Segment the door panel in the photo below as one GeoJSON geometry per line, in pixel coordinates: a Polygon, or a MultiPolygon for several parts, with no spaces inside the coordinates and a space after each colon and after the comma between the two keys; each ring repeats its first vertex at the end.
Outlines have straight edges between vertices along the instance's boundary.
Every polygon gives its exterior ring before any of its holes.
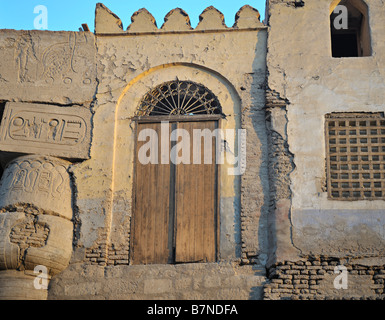
{"type": "MultiPolygon", "coordinates": [[[[168,243],[169,215],[170,179],[170,168],[169,164],[160,164],[160,139],[158,139],[158,164],[142,164],[138,156],[139,149],[148,142],[137,141],[135,171],[134,211],[133,230],[132,263],[137,264],[159,263],[162,264],[169,262],[169,247],[168,243]]],[[[147,124],[138,124],[138,133],[144,129],[154,129],[159,137],[160,137],[160,123],[149,123],[147,124]]]]}
{"type": "MultiPolygon", "coordinates": [[[[211,150],[206,148],[202,138],[201,149],[201,164],[193,164],[193,143],[190,143],[190,164],[177,164],[176,169],[176,244],[175,262],[211,262],[216,260],[216,199],[215,195],[216,181],[215,146],[215,139],[211,140],[212,146],[211,150]],[[211,156],[211,163],[205,164],[204,159],[205,152],[210,152],[211,156]]],[[[194,129],[210,129],[211,133],[216,127],[216,122],[211,121],[209,122],[186,122],[178,124],[178,128],[187,130],[192,138],[194,129]]]]}
{"type": "MultiPolygon", "coordinates": [[[[161,164],[161,123],[138,123],[138,133],[144,129],[154,129],[158,136],[158,141],[153,143],[158,146],[158,164],[142,164],[138,156],[139,149],[148,142],[137,141],[135,167],[135,180],[132,231],[131,263],[136,264],[198,262],[211,262],[216,260],[217,236],[217,188],[216,143],[215,138],[209,138],[212,145],[210,150],[202,137],[200,148],[200,163],[193,164],[194,142],[193,129],[203,130],[208,128],[212,133],[217,127],[217,121],[200,121],[198,122],[180,122],[169,123],[169,134],[176,128],[186,130],[190,136],[190,164],[176,164],[172,161],[168,164],[161,164]],[[205,164],[205,153],[207,159],[212,160],[205,164]]],[[[168,153],[174,144],[170,143],[168,153]]]]}

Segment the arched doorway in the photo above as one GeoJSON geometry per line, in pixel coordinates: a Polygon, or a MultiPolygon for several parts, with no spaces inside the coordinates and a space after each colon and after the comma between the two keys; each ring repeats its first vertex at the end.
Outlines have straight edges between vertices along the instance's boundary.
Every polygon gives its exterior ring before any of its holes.
{"type": "Polygon", "coordinates": [[[176,79],[157,86],[148,92],[141,101],[136,113],[136,141],[134,167],[133,213],[131,229],[131,240],[130,259],[133,264],[209,262],[217,260],[219,243],[219,223],[218,202],[219,190],[218,176],[219,172],[217,159],[219,150],[217,136],[220,121],[223,116],[220,104],[216,96],[206,86],[190,81],[180,81],[176,79]]]}

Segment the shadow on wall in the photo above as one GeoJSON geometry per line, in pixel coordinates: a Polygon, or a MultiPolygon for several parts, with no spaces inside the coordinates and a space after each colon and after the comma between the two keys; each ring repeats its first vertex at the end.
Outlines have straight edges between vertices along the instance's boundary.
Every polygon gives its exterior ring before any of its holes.
{"type": "MultiPolygon", "coordinates": [[[[255,204],[257,212],[253,214],[259,214],[259,220],[255,225],[257,237],[257,246],[255,254],[261,264],[265,265],[268,254],[268,239],[267,220],[269,211],[270,199],[269,172],[269,161],[268,138],[266,126],[265,103],[265,87],[264,85],[266,77],[266,62],[265,57],[267,53],[260,50],[266,50],[267,43],[267,38],[265,33],[259,31],[257,46],[255,49],[255,57],[252,68],[256,72],[250,75],[252,77],[251,90],[251,103],[249,111],[247,115],[248,119],[244,120],[252,122],[252,126],[259,141],[258,149],[253,152],[255,153],[248,156],[248,162],[254,161],[252,157],[256,157],[255,160],[260,162],[259,166],[258,177],[250,177],[256,186],[255,180],[260,180],[260,190],[254,190],[253,195],[247,195],[250,199],[256,202],[255,204]]],[[[260,287],[255,287],[255,291],[250,292],[250,297],[252,300],[254,296],[259,294],[260,287]]],[[[249,144],[255,145],[255,141],[250,141],[249,144]]],[[[249,149],[247,154],[251,153],[249,149]]]]}

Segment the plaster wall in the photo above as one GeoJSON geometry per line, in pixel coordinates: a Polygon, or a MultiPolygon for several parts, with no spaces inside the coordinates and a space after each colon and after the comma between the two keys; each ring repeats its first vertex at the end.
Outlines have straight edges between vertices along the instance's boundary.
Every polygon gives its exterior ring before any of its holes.
{"type": "MultiPolygon", "coordinates": [[[[198,297],[212,296],[208,291],[203,295],[197,279],[194,288],[190,288],[191,279],[170,280],[171,273],[178,279],[193,269],[195,279],[203,277],[210,283],[218,298],[236,298],[237,294],[223,286],[220,274],[207,273],[211,266],[206,264],[181,265],[177,267],[166,265],[130,266],[130,229],[132,210],[133,167],[135,139],[133,118],[141,100],[147,92],[158,85],[171,80],[190,80],[204,85],[216,95],[226,116],[221,122],[221,129],[246,129],[246,170],[242,176],[229,175],[229,170],[235,166],[224,163],[220,170],[220,259],[226,266],[218,266],[219,273],[222,268],[228,272],[229,281],[237,281],[237,273],[252,276],[257,267],[256,288],[239,281],[240,290],[245,297],[259,299],[264,279],[264,267],[267,257],[267,217],[269,200],[267,142],[264,107],[265,103],[264,86],[266,74],[266,28],[260,24],[254,25],[238,19],[238,28],[222,30],[216,24],[208,26],[209,30],[190,30],[180,26],[187,22],[174,12],[168,18],[167,30],[138,30],[138,15],[142,17],[145,12],[135,15],[136,19],[126,32],[122,32],[116,16],[101,7],[97,9],[96,26],[97,71],[98,87],[92,107],[93,117],[93,133],[89,159],[70,167],[76,195],[74,203],[76,220],[74,251],[70,267],[52,283],[51,298],[64,297],[79,297],[74,290],[60,291],[64,286],[70,288],[68,277],[81,280],[77,273],[84,263],[91,264],[89,272],[107,271],[112,265],[130,275],[140,270],[143,277],[134,282],[130,281],[120,297],[138,297],[157,298],[161,292],[163,298],[198,297]],[[190,289],[179,294],[177,282],[186,282],[185,287],[190,289]],[[167,289],[154,288],[158,282],[167,283],[167,289]],[[134,296],[137,286],[145,289],[134,296]],[[151,275],[155,270],[158,277],[156,282],[151,275]],[[100,15],[104,16],[102,23],[98,23],[100,15]],[[240,266],[252,263],[254,267],[240,266]],[[234,266],[228,265],[229,261],[234,261],[234,266]],[[130,33],[135,27],[136,33],[130,33]]],[[[118,291],[111,287],[104,290],[100,297],[111,298],[117,296],[118,291]]],[[[99,286],[104,280],[87,280],[88,286],[99,286]]],[[[236,144],[230,147],[232,153],[237,148],[236,144]]],[[[218,18],[218,14],[211,9],[211,14],[218,18]]]]}
{"type": "Polygon", "coordinates": [[[135,139],[133,117],[140,101],[146,93],[159,84],[176,79],[191,80],[206,86],[218,97],[226,117],[221,123],[222,129],[247,129],[247,169],[242,177],[228,174],[229,164],[221,165],[220,200],[221,229],[220,236],[220,254],[222,259],[257,258],[260,254],[262,261],[266,260],[266,232],[264,228],[266,215],[267,185],[263,178],[267,176],[266,141],[263,106],[264,98],[266,30],[262,29],[218,30],[199,32],[140,33],[108,34],[101,33],[96,39],[97,54],[98,86],[94,108],[94,130],[91,151],[91,159],[73,167],[72,171],[77,191],[76,205],[82,222],[77,245],[94,262],[114,264],[128,264],[134,151],[135,139]]]}
{"type": "MultiPolygon", "coordinates": [[[[295,170],[290,174],[292,197],[290,208],[290,213],[280,225],[285,225],[284,240],[291,245],[286,251],[294,258],[303,255],[347,256],[356,257],[377,257],[383,255],[385,219],[382,214],[385,206],[383,200],[367,201],[338,201],[328,199],[325,187],[325,160],[326,156],[324,124],[325,114],[336,112],[383,112],[385,93],[384,14],[385,4],[381,1],[368,1],[370,30],[372,47],[372,55],[368,57],[348,58],[332,58],[331,53],[330,22],[329,16],[331,1],[304,1],[304,6],[296,6],[290,1],[277,1],[271,0],[268,9],[268,23],[269,27],[267,65],[269,75],[268,86],[272,91],[278,92],[281,99],[286,100],[285,113],[287,120],[280,127],[287,136],[288,147],[293,156],[295,170]]],[[[282,254],[281,259],[286,255],[282,254]]]]}
{"type": "MultiPolygon", "coordinates": [[[[1,57],[0,70],[0,102],[4,109],[1,127],[1,159],[4,165],[23,154],[64,158],[70,161],[68,167],[72,194],[67,198],[71,200],[73,229],[72,258],[67,263],[71,266],[51,284],[51,298],[64,293],[57,289],[65,286],[68,278],[79,280],[78,269],[86,265],[96,269],[120,265],[130,271],[130,228],[132,209],[133,168],[135,138],[133,117],[144,95],[159,84],[176,79],[193,81],[203,85],[213,92],[220,102],[225,118],[220,123],[221,129],[235,130],[235,144],[229,143],[227,153],[239,156],[237,149],[246,148],[246,166],[242,176],[229,173],[239,163],[220,165],[220,260],[235,263],[224,268],[236,269],[234,282],[239,272],[252,276],[253,268],[240,266],[251,264],[260,267],[259,287],[255,290],[261,292],[267,253],[268,174],[267,143],[265,120],[266,37],[267,29],[259,20],[258,11],[246,5],[237,12],[235,25],[227,28],[222,14],[211,6],[200,15],[200,22],[196,29],[191,28],[187,14],[179,8],[169,12],[162,27],[158,29],[149,11],[143,9],[132,15],[132,24],[124,31],[120,19],[103,5],[96,6],[95,35],[88,32],[50,32],[2,30],[0,34],[1,57]],[[246,131],[246,143],[239,142],[240,128],[246,131]],[[63,135],[67,140],[59,139],[58,128],[63,135]]],[[[170,274],[171,266],[139,266],[143,272],[157,269],[160,274],[170,274]]],[[[193,265],[193,269],[197,277],[206,273],[205,269],[208,265],[193,265]]],[[[222,282],[214,273],[208,279],[214,288],[222,282]]],[[[253,290],[246,281],[241,282],[246,296],[253,290]]],[[[102,294],[107,298],[115,295],[114,288],[102,294]]],[[[68,298],[76,296],[76,292],[68,290],[63,294],[68,298]]],[[[173,289],[172,285],[164,297],[172,297],[173,289]]],[[[88,279],[90,287],[96,285],[95,279],[88,279]]],[[[177,267],[182,274],[188,266],[177,267]]],[[[146,294],[152,294],[147,285],[146,294]]],[[[50,201],[45,204],[52,210],[50,201]]],[[[152,281],[151,277],[142,280],[152,281]]],[[[127,290],[134,290],[134,285],[127,290]]]]}

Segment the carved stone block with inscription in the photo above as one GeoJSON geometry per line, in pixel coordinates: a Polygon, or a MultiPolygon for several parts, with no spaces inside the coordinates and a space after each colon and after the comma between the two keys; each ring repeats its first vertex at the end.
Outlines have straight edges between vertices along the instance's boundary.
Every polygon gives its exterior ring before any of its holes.
{"type": "Polygon", "coordinates": [[[19,101],[37,101],[63,104],[82,103],[86,101],[92,101],[96,88],[96,65],[95,60],[96,52],[94,35],[89,32],[51,32],[0,30],[0,100],[19,101]]]}
{"type": "Polygon", "coordinates": [[[5,169],[2,177],[0,181],[0,208],[6,208],[24,203],[30,205],[29,211],[33,214],[38,214],[34,208],[38,208],[70,220],[72,217],[72,210],[70,180],[67,170],[69,162],[59,159],[49,157],[35,156],[23,156],[9,162],[5,169]]]}
{"type": "Polygon", "coordinates": [[[48,279],[64,270],[68,266],[72,252],[73,224],[72,195],[68,170],[70,162],[60,159],[38,156],[23,156],[9,162],[0,181],[0,284],[6,281],[7,285],[0,290],[0,299],[12,297],[22,298],[27,294],[26,299],[46,299],[46,289],[44,295],[34,288],[29,289],[28,283],[32,284],[35,277],[34,271],[37,266],[44,266],[48,279]]]}
{"type": "Polygon", "coordinates": [[[13,103],[11,102],[6,105],[1,123],[0,132],[0,150],[10,152],[47,155],[66,158],[89,159],[89,152],[91,136],[91,111],[83,107],[61,107],[48,105],[19,103],[13,103]]]}

